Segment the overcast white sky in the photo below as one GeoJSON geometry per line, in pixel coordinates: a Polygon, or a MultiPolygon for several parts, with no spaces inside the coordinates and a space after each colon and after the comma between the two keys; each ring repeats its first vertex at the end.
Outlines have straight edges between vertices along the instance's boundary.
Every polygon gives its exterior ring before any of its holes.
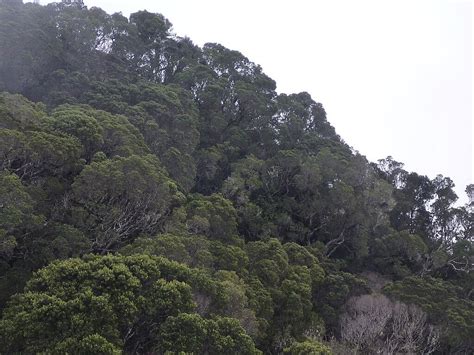
{"type": "Polygon", "coordinates": [[[173,23],[175,34],[190,37],[198,46],[208,42],[218,42],[229,48],[239,50],[251,60],[261,65],[265,73],[277,81],[278,92],[290,93],[306,91],[325,106],[329,120],[345,141],[372,161],[391,155],[397,160],[405,163],[405,168],[433,178],[439,173],[452,178],[457,186],[457,194],[465,200],[464,187],[474,181],[473,153],[472,84],[472,2],[459,0],[416,0],[406,1],[360,0],[292,1],[258,0],[221,1],[217,0],[159,0],[153,1],[85,0],[87,7],[98,6],[110,13],[121,12],[126,15],[141,9],[161,13],[173,23]]]}

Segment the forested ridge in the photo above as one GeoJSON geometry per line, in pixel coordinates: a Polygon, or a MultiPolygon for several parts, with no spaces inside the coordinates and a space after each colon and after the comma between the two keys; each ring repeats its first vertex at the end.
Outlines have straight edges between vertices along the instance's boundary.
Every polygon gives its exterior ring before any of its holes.
{"type": "MultiPolygon", "coordinates": [[[[201,48],[172,32],[172,23],[162,15],[140,10],[127,18],[119,13],[111,15],[96,7],[87,8],[81,0],[68,0],[44,6],[19,0],[0,0],[0,353],[105,354],[193,353],[198,354],[472,354],[474,350],[474,204],[458,206],[452,179],[439,175],[432,179],[407,170],[391,157],[372,163],[342,140],[327,120],[325,109],[307,93],[277,94],[275,82],[243,54],[211,42],[201,48]]],[[[474,185],[468,185],[465,192],[474,196],[474,185]]]]}

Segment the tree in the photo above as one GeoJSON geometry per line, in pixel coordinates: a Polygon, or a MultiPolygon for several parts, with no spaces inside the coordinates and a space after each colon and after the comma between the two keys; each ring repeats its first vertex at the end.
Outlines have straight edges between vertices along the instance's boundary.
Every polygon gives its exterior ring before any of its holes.
{"type": "Polygon", "coordinates": [[[55,131],[60,132],[74,136],[80,140],[85,150],[86,159],[90,160],[93,154],[101,148],[103,144],[103,129],[93,116],[89,115],[78,107],[66,105],[55,109],[51,118],[48,118],[45,123],[46,129],[49,131],[55,131]]]}
{"type": "Polygon", "coordinates": [[[197,314],[189,314],[183,313],[175,317],[169,317],[162,325],[160,331],[162,339],[161,342],[161,351],[196,353],[203,353],[206,346],[208,333],[208,325],[205,319],[197,314]]]}
{"type": "Polygon", "coordinates": [[[237,231],[236,212],[231,202],[219,194],[214,194],[210,196],[194,195],[186,205],[187,215],[186,225],[189,233],[205,235],[213,239],[219,240],[225,243],[232,243],[237,235],[237,231]]]}
{"type": "Polygon", "coordinates": [[[338,270],[334,270],[328,274],[312,291],[312,302],[323,318],[326,328],[328,334],[339,335],[340,330],[339,317],[343,312],[343,307],[350,298],[364,294],[369,291],[366,281],[352,274],[338,270]]]}
{"type": "Polygon", "coordinates": [[[402,278],[411,274],[423,272],[425,265],[425,261],[429,251],[427,246],[419,236],[411,234],[406,231],[398,232],[392,231],[392,233],[374,239],[371,244],[371,253],[373,258],[372,262],[375,268],[383,269],[385,274],[390,274],[397,279],[402,278]]]}
{"type": "Polygon", "coordinates": [[[434,187],[431,181],[425,176],[421,176],[415,173],[410,173],[405,178],[403,188],[395,191],[394,195],[397,203],[391,213],[391,221],[393,226],[398,230],[407,230],[411,233],[417,234],[427,239],[429,239],[431,218],[430,214],[426,207],[427,203],[434,197],[434,187]]]}
{"type": "Polygon", "coordinates": [[[385,345],[389,353],[394,353],[402,351],[408,353],[417,352],[422,352],[428,354],[435,352],[439,345],[440,329],[433,326],[428,323],[426,314],[419,307],[411,305],[406,305],[402,303],[396,303],[393,310],[391,327],[388,338],[385,345]]]}
{"type": "Polygon", "coordinates": [[[0,128],[5,129],[24,131],[38,129],[42,120],[45,116],[44,108],[41,103],[34,103],[28,100],[24,97],[18,94],[14,95],[3,91],[0,95],[0,128]]]}
{"type": "Polygon", "coordinates": [[[102,129],[102,134],[103,144],[100,150],[102,151],[109,157],[119,156],[142,155],[149,153],[149,150],[145,143],[142,135],[137,128],[132,125],[125,116],[119,115],[112,115],[104,111],[96,110],[92,110],[84,106],[83,111],[97,120],[102,129]]]}
{"type": "Polygon", "coordinates": [[[404,353],[422,353],[431,354],[438,348],[439,330],[428,324],[426,315],[420,308],[400,303],[393,303],[385,295],[364,295],[349,299],[345,312],[340,319],[342,340],[350,343],[358,351],[374,353],[385,353],[389,354],[404,353]]]}
{"type": "Polygon", "coordinates": [[[289,147],[301,147],[304,143],[308,135],[312,134],[316,134],[317,136],[338,139],[334,129],[326,120],[326,113],[322,105],[314,101],[308,93],[302,92],[303,93],[288,95],[282,94],[277,97],[277,104],[278,110],[274,116],[274,124],[279,134],[280,141],[280,149],[289,149],[289,147]]]}
{"type": "MultiPolygon", "coordinates": [[[[181,346],[176,340],[180,330],[172,327],[174,317],[186,314],[193,314],[195,305],[193,301],[192,289],[205,293],[210,281],[206,276],[195,272],[182,265],[160,258],[141,255],[125,256],[88,256],[83,259],[72,259],[53,263],[36,273],[28,283],[24,292],[14,297],[5,311],[0,324],[1,344],[3,350],[10,352],[64,351],[75,352],[77,347],[87,349],[108,349],[115,352],[122,350],[129,352],[147,352],[161,345],[162,336],[174,339],[172,346],[181,346]],[[161,336],[160,326],[163,331],[161,336]]],[[[253,343],[235,320],[218,319],[210,322],[211,347],[221,350],[226,347],[237,352],[241,349],[255,350],[253,343]]]]}
{"type": "Polygon", "coordinates": [[[33,200],[21,182],[17,175],[6,172],[0,172],[0,258],[8,261],[12,256],[16,247],[18,242],[15,236],[22,228],[29,224],[34,224],[38,216],[34,216],[33,211],[33,200]]]}
{"type": "Polygon", "coordinates": [[[136,65],[135,70],[144,77],[152,81],[160,82],[164,81],[163,71],[167,63],[163,59],[163,55],[165,51],[167,39],[170,30],[172,26],[171,23],[160,14],[155,14],[144,11],[140,11],[130,15],[130,22],[136,29],[136,38],[139,40],[137,44],[137,51],[134,60],[131,62],[136,65]]]}
{"type": "Polygon", "coordinates": [[[116,257],[91,257],[85,260],[75,259],[54,263],[42,270],[28,283],[25,293],[17,296],[10,304],[1,322],[3,349],[10,351],[22,351],[33,352],[51,349],[69,349],[65,345],[74,346],[75,342],[83,341],[90,336],[100,335],[108,346],[121,347],[130,341],[131,330],[140,324],[141,313],[148,311],[156,317],[166,317],[167,313],[177,314],[180,308],[184,311],[193,310],[189,285],[173,281],[168,282],[160,277],[159,260],[139,256],[126,258],[116,257]],[[151,292],[164,298],[145,299],[139,295],[151,292]],[[26,317],[27,328],[20,332],[16,330],[26,324],[22,316],[26,317]],[[166,305],[166,296],[170,303],[166,305]]]}
{"type": "Polygon", "coordinates": [[[427,277],[423,278],[411,276],[399,281],[388,285],[384,288],[384,292],[390,296],[404,302],[415,304],[426,312],[434,324],[445,328],[447,332],[441,339],[442,345],[448,349],[470,349],[472,346],[472,340],[470,336],[474,328],[472,310],[474,309],[472,300],[466,299],[463,295],[462,289],[450,283],[437,278],[427,277]]]}
{"type": "Polygon", "coordinates": [[[178,149],[174,148],[170,148],[163,156],[163,163],[166,167],[171,177],[179,184],[183,191],[187,192],[192,189],[195,183],[196,175],[196,168],[194,160],[189,154],[182,154],[178,149]]]}
{"type": "Polygon", "coordinates": [[[85,167],[72,186],[73,190],[73,198],[77,206],[73,209],[75,225],[91,235],[94,251],[105,253],[120,246],[136,237],[139,233],[144,232],[154,233],[162,228],[165,219],[182,199],[182,195],[177,190],[175,183],[169,179],[165,171],[156,157],[151,155],[141,157],[133,155],[127,158],[116,158],[93,163],[85,167]]]}

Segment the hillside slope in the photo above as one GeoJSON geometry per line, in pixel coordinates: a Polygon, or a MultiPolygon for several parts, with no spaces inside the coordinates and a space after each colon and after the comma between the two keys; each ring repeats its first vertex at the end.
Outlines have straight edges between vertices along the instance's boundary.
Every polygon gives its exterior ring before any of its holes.
{"type": "Polygon", "coordinates": [[[0,0],[0,309],[0,348],[3,353],[152,353],[179,352],[219,354],[288,353],[292,354],[449,353],[466,354],[474,352],[474,206],[454,207],[457,197],[449,177],[430,178],[403,170],[403,165],[389,157],[372,164],[346,144],[327,120],[324,108],[307,93],[277,94],[275,82],[243,54],[210,42],[201,48],[173,33],[171,24],[163,15],[140,11],[127,18],[73,0],[42,6],[17,0],[0,0]]]}

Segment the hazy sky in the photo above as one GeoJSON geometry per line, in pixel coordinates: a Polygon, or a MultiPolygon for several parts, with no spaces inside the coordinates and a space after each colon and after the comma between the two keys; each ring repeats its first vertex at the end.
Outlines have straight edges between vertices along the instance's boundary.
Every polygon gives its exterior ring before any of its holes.
{"type": "Polygon", "coordinates": [[[161,13],[173,23],[175,33],[180,36],[189,36],[198,46],[208,42],[218,42],[231,49],[239,50],[251,60],[261,65],[265,73],[277,81],[278,91],[288,93],[307,91],[326,108],[328,119],[345,141],[372,161],[391,155],[397,160],[405,163],[405,168],[433,178],[439,173],[452,178],[457,186],[457,194],[465,200],[464,187],[474,181],[472,99],[472,5],[471,1],[451,0],[371,1],[361,0],[291,1],[259,0],[220,1],[216,0],[159,0],[153,1],[85,0],[87,6],[98,6],[109,12],[121,12],[127,16],[132,12],[143,9],[161,13]]]}

